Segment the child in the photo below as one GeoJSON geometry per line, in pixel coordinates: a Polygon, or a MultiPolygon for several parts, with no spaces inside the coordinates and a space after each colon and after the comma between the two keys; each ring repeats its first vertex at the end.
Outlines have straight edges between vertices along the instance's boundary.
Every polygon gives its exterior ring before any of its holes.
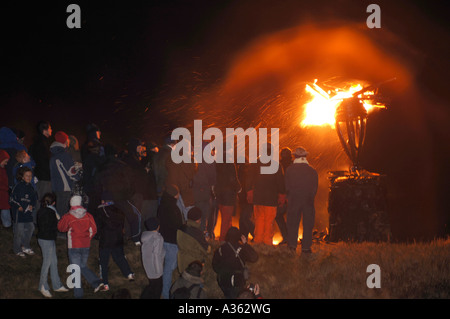
{"type": "MultiPolygon", "coordinates": [[[[35,188],[36,184],[36,180],[33,171],[36,164],[35,164],[34,160],[32,160],[28,153],[24,150],[18,150],[15,157],[17,162],[16,163],[13,168],[13,176],[17,176],[17,172],[20,167],[25,167],[23,166],[30,168],[32,171],[32,179],[31,183],[35,188]]],[[[20,181],[16,179],[15,178],[14,185],[18,183],[20,181]]]]}
{"type": "Polygon", "coordinates": [[[0,200],[1,220],[3,227],[8,228],[12,225],[10,209],[9,198],[9,192],[8,177],[7,172],[5,168],[8,162],[10,157],[8,153],[4,150],[0,149],[0,200]]]}
{"type": "Polygon", "coordinates": [[[17,172],[17,179],[21,181],[11,190],[10,202],[14,224],[14,230],[13,249],[15,254],[23,258],[26,257],[25,254],[34,255],[34,251],[30,247],[31,238],[35,229],[32,212],[37,202],[37,195],[35,189],[31,184],[32,176],[32,171],[27,167],[21,167],[17,172]]]}
{"type": "Polygon", "coordinates": [[[54,292],[67,292],[68,290],[61,283],[58,271],[56,249],[55,243],[57,236],[57,224],[60,217],[55,208],[56,200],[56,196],[52,193],[46,193],[42,199],[40,208],[37,213],[37,222],[38,230],[37,234],[38,242],[42,251],[43,259],[38,290],[42,293],[44,297],[51,298],[52,296],[49,290],[49,286],[47,281],[49,269],[54,292]]]}
{"type": "MultiPolygon", "coordinates": [[[[82,202],[82,196],[73,196],[70,200],[70,209],[68,213],[63,215],[58,223],[58,230],[61,232],[67,232],[68,252],[70,264],[74,264],[78,265],[83,276],[94,289],[94,292],[100,291],[104,291],[104,285],[98,277],[88,268],[87,263],[89,255],[91,239],[95,236],[97,229],[93,216],[89,213],[81,206],[82,202]]],[[[75,298],[82,298],[84,293],[82,286],[78,287],[74,287],[74,294],[75,298]]]]}
{"type": "Polygon", "coordinates": [[[97,217],[97,221],[99,245],[99,259],[102,279],[106,291],[109,290],[108,279],[108,267],[110,254],[121,271],[123,275],[131,281],[134,281],[134,275],[124,254],[124,228],[125,218],[123,212],[115,205],[113,201],[106,199],[111,197],[103,195],[102,203],[98,208],[97,217]]]}
{"type": "Polygon", "coordinates": [[[159,222],[157,218],[152,217],[145,220],[145,225],[148,231],[143,232],[141,237],[142,247],[141,249],[143,266],[149,281],[149,283],[145,290],[146,299],[161,299],[163,267],[165,252],[163,245],[164,240],[159,232],[159,222]]]}

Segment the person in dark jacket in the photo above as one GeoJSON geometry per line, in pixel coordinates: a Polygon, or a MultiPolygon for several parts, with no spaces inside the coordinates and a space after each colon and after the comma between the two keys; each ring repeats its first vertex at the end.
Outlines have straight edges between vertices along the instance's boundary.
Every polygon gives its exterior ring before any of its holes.
{"type": "Polygon", "coordinates": [[[128,142],[128,153],[124,156],[123,160],[131,169],[134,186],[135,191],[131,199],[133,203],[141,213],[141,231],[145,231],[145,220],[151,217],[156,217],[157,211],[157,200],[156,193],[151,182],[150,176],[145,168],[145,165],[141,162],[142,158],[142,152],[144,145],[140,139],[134,138],[128,142]]]}
{"type": "MultiPolygon", "coordinates": [[[[249,197],[249,202],[253,202],[255,222],[255,232],[254,243],[263,243],[267,245],[273,245],[274,223],[277,211],[277,207],[285,202],[285,186],[281,167],[273,174],[262,174],[261,171],[262,164],[258,159],[258,162],[252,165],[247,185],[249,197]]],[[[273,151],[270,142],[267,146],[271,153],[273,151]]]]}
{"type": "Polygon", "coordinates": [[[109,282],[108,278],[109,268],[109,259],[111,255],[112,258],[121,271],[124,277],[131,281],[134,281],[134,275],[125,256],[124,249],[124,228],[125,218],[123,213],[114,203],[111,194],[105,192],[102,197],[102,201],[97,210],[97,217],[96,221],[97,227],[97,234],[99,242],[99,261],[101,272],[101,276],[105,291],[109,290],[109,282]]]}
{"type": "Polygon", "coordinates": [[[179,191],[176,185],[167,185],[161,196],[161,201],[158,210],[158,218],[160,222],[160,233],[164,239],[165,259],[164,261],[162,299],[169,299],[169,292],[171,285],[174,271],[177,267],[177,256],[178,252],[177,237],[177,231],[181,228],[184,223],[183,215],[177,204],[177,200],[179,195],[179,191]]]}
{"type": "Polygon", "coordinates": [[[52,192],[51,182],[50,163],[51,154],[50,149],[51,140],[50,139],[52,135],[52,128],[49,122],[45,121],[40,121],[37,126],[37,135],[33,143],[30,147],[29,154],[36,164],[34,169],[34,173],[37,179],[36,188],[38,199],[36,209],[39,210],[41,200],[46,193],[52,192]]]}
{"type": "MultiPolygon", "coordinates": [[[[216,163],[216,184],[214,188],[214,192],[216,196],[217,202],[221,216],[221,227],[219,240],[224,241],[229,228],[232,226],[232,218],[234,214],[237,200],[237,195],[241,190],[241,185],[237,176],[236,164],[232,163],[216,163]]],[[[229,145],[225,142],[224,149],[224,154],[231,151],[229,145]]]]}
{"type": "Polygon", "coordinates": [[[154,156],[153,161],[153,167],[157,189],[158,197],[160,199],[162,195],[163,191],[165,187],[168,174],[168,170],[167,166],[171,159],[171,154],[172,150],[176,143],[177,142],[173,140],[169,137],[166,137],[161,148],[159,149],[158,153],[154,156]]]}
{"type": "Polygon", "coordinates": [[[125,233],[137,246],[140,245],[141,225],[141,214],[131,201],[131,199],[135,191],[132,171],[130,167],[118,158],[116,149],[111,145],[105,145],[105,153],[106,159],[104,163],[99,166],[95,179],[95,188],[96,196],[101,197],[105,193],[111,194],[113,200],[118,209],[119,209],[125,214],[126,224],[125,233]]]}
{"type": "Polygon", "coordinates": [[[81,146],[80,155],[82,161],[83,171],[82,181],[81,184],[83,193],[87,195],[89,199],[87,210],[95,213],[101,202],[100,194],[96,193],[94,189],[95,185],[95,176],[99,167],[105,160],[105,149],[101,142],[101,132],[99,128],[96,124],[92,123],[87,125],[86,130],[87,137],[85,143],[81,146]]]}
{"type": "MultiPolygon", "coordinates": [[[[287,244],[287,227],[286,223],[285,216],[287,212],[287,201],[277,207],[277,212],[275,220],[277,224],[281,234],[283,240],[278,244],[282,245],[287,244]]],[[[283,175],[283,179],[287,169],[293,162],[293,157],[291,149],[285,146],[280,152],[280,162],[282,169],[283,175]]]]}
{"type": "Polygon", "coordinates": [[[300,147],[293,152],[295,159],[292,165],[287,168],[285,176],[285,180],[287,195],[288,208],[287,215],[288,237],[288,246],[293,252],[297,248],[299,224],[303,216],[303,225],[302,252],[307,253],[311,253],[312,239],[312,235],[315,219],[315,209],[314,202],[318,186],[318,175],[316,171],[308,162],[306,158],[308,153],[304,148],[300,147]]]}
{"type": "Polygon", "coordinates": [[[248,202],[247,194],[245,190],[247,189],[246,183],[248,174],[249,174],[250,164],[248,163],[241,163],[238,167],[238,177],[241,184],[243,190],[238,195],[238,200],[240,211],[239,224],[239,228],[244,236],[248,237],[250,234],[254,239],[254,232],[255,226],[252,220],[253,214],[253,204],[248,202]]]}
{"type": "Polygon", "coordinates": [[[31,255],[35,254],[30,245],[31,240],[35,227],[33,221],[33,217],[32,213],[37,201],[37,195],[35,190],[31,183],[32,173],[28,167],[21,167],[17,173],[17,177],[21,181],[15,185],[11,193],[10,200],[11,211],[14,223],[14,232],[13,249],[15,254],[21,257],[25,257],[25,254],[31,255]]]}
{"type": "Polygon", "coordinates": [[[247,239],[245,235],[243,235],[239,229],[235,227],[231,227],[227,233],[225,243],[220,246],[214,253],[212,261],[212,266],[217,275],[217,281],[219,286],[227,299],[235,299],[246,286],[247,281],[249,277],[248,270],[246,263],[250,262],[253,263],[257,261],[259,257],[255,250],[247,243],[247,239]]]}
{"type": "Polygon", "coordinates": [[[57,224],[60,217],[55,208],[56,201],[56,197],[54,193],[46,193],[41,200],[41,206],[37,213],[37,224],[38,230],[37,235],[38,243],[41,248],[43,258],[38,289],[43,295],[48,298],[52,297],[48,283],[48,276],[49,270],[52,284],[53,290],[57,292],[65,292],[69,291],[61,282],[58,270],[56,248],[57,228],[57,224]]]}
{"type": "MultiPolygon", "coordinates": [[[[201,209],[202,215],[201,223],[200,227],[203,232],[208,231],[210,234],[214,229],[211,225],[207,225],[213,210],[213,188],[215,184],[216,180],[216,173],[215,162],[208,163],[204,161],[198,164],[198,169],[194,176],[193,181],[193,190],[195,206],[201,209]]],[[[203,143],[203,150],[206,145],[207,144],[203,143]]]]}

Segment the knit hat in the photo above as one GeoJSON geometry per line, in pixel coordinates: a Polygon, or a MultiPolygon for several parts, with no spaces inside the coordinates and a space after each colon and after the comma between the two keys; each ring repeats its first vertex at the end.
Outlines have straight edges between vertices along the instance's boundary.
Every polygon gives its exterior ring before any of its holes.
{"type": "Polygon", "coordinates": [[[153,231],[157,229],[160,224],[158,219],[154,217],[150,217],[145,221],[145,225],[148,231],[153,231]]]}
{"type": "Polygon", "coordinates": [[[173,184],[172,184],[165,186],[165,192],[169,194],[170,196],[175,197],[179,192],[179,190],[177,186],[173,184]]]}
{"type": "Polygon", "coordinates": [[[293,155],[296,157],[294,158],[305,157],[309,154],[303,147],[297,147],[299,148],[296,148],[294,152],[293,151],[293,155]]]}
{"type": "Polygon", "coordinates": [[[4,150],[0,149],[0,162],[4,161],[5,159],[9,159],[10,157],[8,153],[4,150]]]}
{"type": "Polygon", "coordinates": [[[196,277],[200,277],[203,268],[203,264],[200,261],[196,260],[189,264],[185,271],[189,274],[196,277]]]}
{"type": "Polygon", "coordinates": [[[76,196],[72,196],[70,200],[70,205],[71,207],[80,206],[82,205],[82,197],[78,195],[74,195],[76,196]]]}
{"type": "Polygon", "coordinates": [[[197,207],[194,206],[189,210],[187,214],[187,218],[190,220],[196,221],[200,219],[201,219],[202,215],[202,211],[197,207]]]}
{"type": "Polygon", "coordinates": [[[55,141],[61,143],[61,144],[65,144],[66,142],[69,138],[69,137],[66,133],[62,131],[58,131],[55,135],[55,141]]]}

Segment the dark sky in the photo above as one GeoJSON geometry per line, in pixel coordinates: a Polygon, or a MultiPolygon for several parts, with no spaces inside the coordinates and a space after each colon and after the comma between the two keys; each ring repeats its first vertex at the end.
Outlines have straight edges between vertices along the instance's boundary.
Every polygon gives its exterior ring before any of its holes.
{"type": "MultiPolygon", "coordinates": [[[[183,101],[223,79],[235,55],[253,41],[266,34],[290,28],[310,20],[327,22],[337,20],[364,24],[367,17],[366,8],[371,3],[380,4],[382,29],[391,31],[417,58],[416,80],[430,98],[438,104],[447,106],[432,111],[438,123],[447,123],[448,116],[449,26],[445,1],[385,1],[327,0],[308,1],[296,0],[279,0],[149,1],[66,1],[21,3],[15,2],[1,5],[2,15],[0,28],[3,55],[1,72],[2,82],[0,101],[1,115],[0,126],[17,126],[27,133],[27,143],[31,142],[35,124],[40,118],[49,120],[55,130],[64,130],[77,136],[83,143],[85,126],[92,121],[101,127],[104,140],[121,147],[132,135],[156,140],[169,129],[178,125],[168,113],[174,101],[183,101]],[[82,29],[68,29],[66,8],[71,2],[81,6],[82,29]]],[[[429,123],[432,138],[433,150],[431,165],[435,165],[439,176],[434,182],[438,185],[439,208],[442,223],[448,222],[449,205],[443,189],[448,186],[449,138],[447,125],[429,123]]],[[[406,162],[420,146],[408,141],[407,152],[399,152],[406,162]]],[[[391,144],[384,149],[401,149],[405,146],[391,144]]],[[[397,124],[388,121],[387,125],[399,125],[396,117],[397,124]]],[[[379,167],[387,167],[390,163],[385,163],[379,167]]]]}

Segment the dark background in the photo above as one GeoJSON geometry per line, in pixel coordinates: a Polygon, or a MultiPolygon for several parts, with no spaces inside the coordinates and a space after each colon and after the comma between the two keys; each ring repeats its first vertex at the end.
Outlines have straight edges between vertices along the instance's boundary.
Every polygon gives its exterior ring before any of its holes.
{"type": "Polygon", "coordinates": [[[181,117],[173,115],[181,108],[189,108],[189,98],[205,91],[222,80],[236,55],[252,41],[266,34],[297,26],[307,19],[324,22],[335,19],[364,24],[367,17],[366,8],[371,3],[380,4],[382,26],[397,36],[418,57],[415,79],[426,102],[421,110],[423,125],[416,128],[402,122],[404,108],[395,108],[389,113],[375,117],[368,133],[368,146],[365,165],[372,170],[386,174],[393,179],[394,206],[393,228],[398,239],[428,239],[449,234],[449,153],[448,73],[449,69],[449,27],[445,1],[302,1],[298,0],[274,1],[263,0],[233,1],[74,1],[81,7],[82,29],[68,29],[66,25],[68,0],[52,3],[10,3],[1,5],[2,81],[0,104],[1,111],[0,126],[17,127],[26,132],[26,143],[31,144],[36,122],[42,118],[50,121],[54,131],[63,130],[78,137],[81,143],[85,140],[85,126],[92,121],[101,127],[103,141],[122,149],[130,137],[136,136],[160,142],[162,136],[175,127],[186,125],[181,117]],[[428,136],[420,140],[411,137],[409,130],[419,136],[428,136]]]}

